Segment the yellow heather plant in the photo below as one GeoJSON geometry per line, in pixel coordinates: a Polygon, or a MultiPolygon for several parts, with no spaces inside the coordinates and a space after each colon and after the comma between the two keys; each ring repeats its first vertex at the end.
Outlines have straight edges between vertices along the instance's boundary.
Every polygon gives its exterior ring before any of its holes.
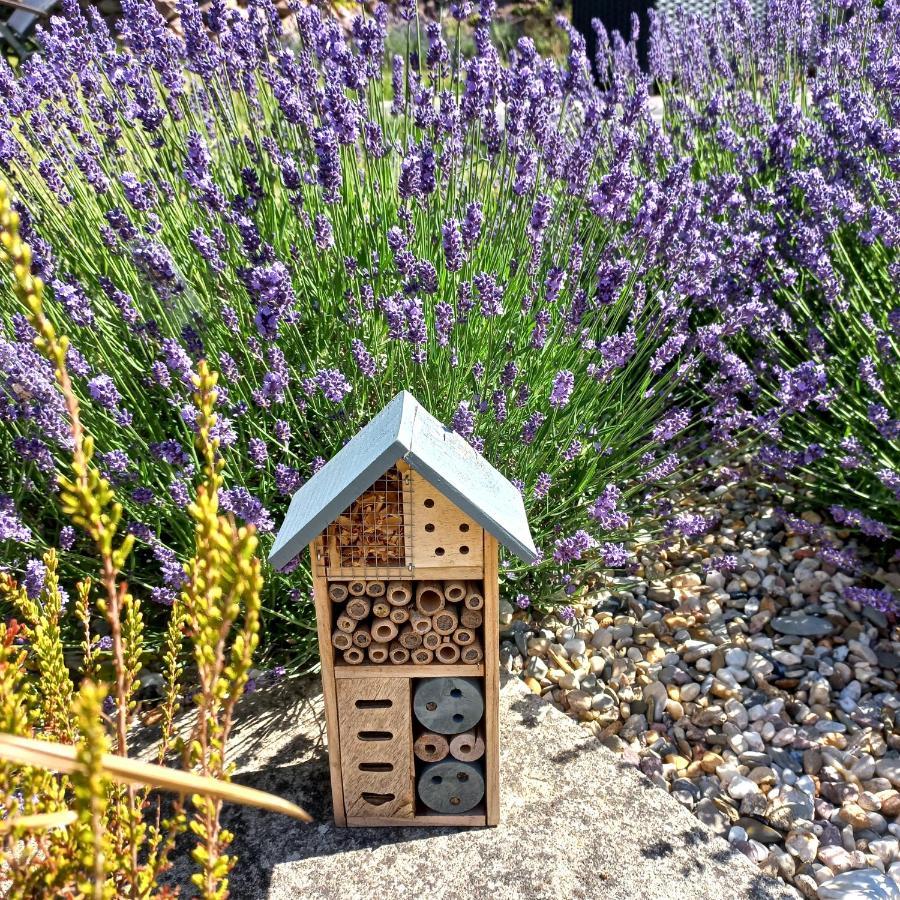
{"type": "Polygon", "coordinates": [[[58,335],[44,310],[42,281],[31,273],[31,249],[19,238],[19,221],[6,186],[0,182],[0,264],[11,270],[13,291],[26,308],[38,351],[51,361],[68,413],[72,438],[70,473],[60,477],[60,499],[65,513],[92,538],[98,556],[100,593],[93,604],[91,579],[78,583],[74,613],[83,632],[81,669],[74,680],[64,661],[60,622],[64,609],[55,550],[45,553],[46,578],[39,598],[33,598],[7,573],[0,573],[0,592],[23,619],[0,624],[0,878],[10,897],[63,896],[99,898],[164,896],[172,891],[159,885],[178,835],[188,828],[196,835],[194,886],[201,897],[218,898],[228,895],[228,874],[236,861],[224,852],[232,836],[219,824],[223,800],[247,803],[310,821],[301,808],[262,792],[230,784],[225,752],[236,702],[244,690],[257,642],[262,581],[255,532],[218,513],[218,500],[224,464],[211,431],[215,424],[216,376],[202,361],[194,378],[198,423],[197,446],[203,463],[203,478],[190,509],[195,525],[195,556],[186,567],[187,583],[172,609],[163,655],[166,695],[162,712],[162,733],[157,765],[126,759],[144,643],[140,603],[120,575],[134,545],[132,536],[118,534],[123,512],[112,488],[93,463],[94,443],[81,424],[79,404],[66,368],[67,338],[58,335]],[[176,711],[186,669],[181,650],[186,636],[192,643],[196,715],[187,743],[176,732],[176,711]],[[110,688],[99,682],[92,609],[104,616],[111,637],[114,681],[110,688]],[[153,814],[150,791],[158,787],[178,795],[167,816],[157,795],[153,814]],[[173,749],[181,749],[186,772],[162,766],[173,749]],[[192,813],[185,813],[182,797],[191,797],[192,813]]]}

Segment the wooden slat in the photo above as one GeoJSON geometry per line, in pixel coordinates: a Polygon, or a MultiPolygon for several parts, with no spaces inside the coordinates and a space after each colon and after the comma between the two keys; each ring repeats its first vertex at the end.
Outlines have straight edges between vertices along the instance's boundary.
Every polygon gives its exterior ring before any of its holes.
{"type": "Polygon", "coordinates": [[[348,819],[369,815],[388,819],[413,817],[415,805],[413,746],[409,679],[372,678],[339,681],[337,685],[344,801],[348,819]],[[387,764],[393,767],[387,771],[365,771],[361,766],[387,764]],[[385,802],[376,802],[378,796],[390,797],[385,802]]]}
{"type": "Polygon", "coordinates": [[[485,532],[484,551],[484,632],[485,740],[486,821],[489,826],[499,825],[499,600],[499,577],[498,573],[499,549],[497,541],[485,532]]]}
{"type": "Polygon", "coordinates": [[[472,517],[464,513],[431,484],[420,474],[415,471],[411,473],[412,483],[411,508],[412,561],[417,577],[431,578],[434,569],[458,571],[459,567],[481,569],[483,562],[483,530],[472,517]],[[440,556],[435,553],[438,548],[443,551],[440,556]]]}
{"type": "Polygon", "coordinates": [[[462,826],[477,827],[486,825],[486,817],[481,804],[481,812],[474,812],[458,815],[450,815],[434,814],[420,815],[407,819],[396,819],[372,816],[348,818],[347,824],[352,827],[416,826],[431,827],[455,827],[462,826]]]}
{"type": "Polygon", "coordinates": [[[362,568],[364,567],[346,568],[329,572],[326,578],[330,581],[346,581],[352,578],[358,578],[386,580],[410,581],[414,579],[439,580],[445,579],[466,580],[478,580],[482,578],[483,570],[481,566],[459,566],[446,565],[442,566],[427,567],[417,570],[403,570],[395,569],[390,572],[382,567],[362,568]]]}
{"type": "Polygon", "coordinates": [[[338,680],[378,677],[383,678],[466,677],[479,677],[484,675],[485,669],[484,664],[446,664],[418,665],[414,664],[388,665],[378,665],[364,664],[353,666],[338,661],[334,668],[334,677],[338,680]]]}
{"type": "MultiPolygon", "coordinates": [[[[328,596],[328,586],[326,578],[320,574],[313,574],[313,589],[321,667],[321,674],[326,716],[326,728],[335,824],[342,826],[347,825],[341,775],[341,755],[334,659],[331,636],[334,625],[332,618],[332,604],[328,596]]],[[[313,562],[312,571],[316,571],[316,563],[320,539],[308,545],[313,562]]]]}

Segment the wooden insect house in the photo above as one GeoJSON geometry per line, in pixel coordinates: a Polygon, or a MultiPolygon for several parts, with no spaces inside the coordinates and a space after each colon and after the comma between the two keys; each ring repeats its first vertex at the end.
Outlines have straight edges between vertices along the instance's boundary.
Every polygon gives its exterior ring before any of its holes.
{"type": "Polygon", "coordinates": [[[499,817],[499,704],[498,557],[500,544],[527,562],[537,557],[519,492],[462,438],[433,418],[408,392],[401,392],[296,493],[269,557],[276,569],[286,567],[306,546],[310,546],[335,819],[339,825],[496,825],[499,817]]]}

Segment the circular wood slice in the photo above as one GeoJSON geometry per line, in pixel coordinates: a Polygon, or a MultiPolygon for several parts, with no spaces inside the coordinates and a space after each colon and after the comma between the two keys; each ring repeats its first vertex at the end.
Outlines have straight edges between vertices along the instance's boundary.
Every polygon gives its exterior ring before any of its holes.
{"type": "Polygon", "coordinates": [[[433,651],[424,647],[420,647],[413,651],[411,655],[413,663],[417,665],[427,665],[433,662],[433,651]]]}
{"type": "Polygon", "coordinates": [[[446,581],[444,584],[444,595],[448,601],[456,603],[462,601],[466,594],[466,586],[465,582],[459,581],[446,581]]]}
{"type": "Polygon", "coordinates": [[[441,643],[440,635],[433,631],[429,631],[423,635],[422,642],[425,648],[433,651],[439,647],[441,643]]]}
{"type": "Polygon", "coordinates": [[[478,760],[484,755],[485,749],[484,742],[481,736],[471,732],[465,732],[452,738],[450,742],[450,752],[456,759],[466,762],[472,762],[478,760]]]}
{"type": "Polygon", "coordinates": [[[363,650],[357,647],[351,647],[343,652],[343,658],[345,662],[351,665],[358,665],[362,663],[365,657],[363,650]]]}
{"type": "Polygon", "coordinates": [[[409,620],[412,627],[416,632],[423,635],[430,631],[432,626],[432,621],[430,617],[423,615],[416,610],[411,611],[409,620]]]}
{"type": "Polygon", "coordinates": [[[366,591],[366,581],[359,579],[355,579],[347,583],[347,587],[350,594],[355,597],[359,597],[364,595],[366,591]]]}
{"type": "Polygon", "coordinates": [[[347,587],[344,583],[334,582],[329,585],[328,592],[330,599],[334,602],[341,602],[347,599],[348,593],[347,587]]]}
{"type": "Polygon", "coordinates": [[[480,587],[469,585],[464,602],[467,608],[473,610],[480,610],[484,605],[484,599],[480,587]]]}
{"type": "Polygon", "coordinates": [[[371,643],[371,636],[369,630],[366,628],[360,628],[355,631],[352,636],[353,644],[361,648],[367,648],[371,643]]]}
{"type": "Polygon", "coordinates": [[[338,617],[336,621],[337,628],[342,631],[348,633],[352,633],[358,625],[357,621],[344,613],[341,613],[338,617]]]}
{"type": "Polygon", "coordinates": [[[400,607],[391,609],[389,616],[391,621],[399,625],[408,622],[410,617],[409,612],[407,609],[400,607]]]}
{"type": "Polygon", "coordinates": [[[390,616],[391,607],[385,601],[377,601],[372,606],[372,614],[377,618],[386,618],[390,616]]]}
{"type": "Polygon", "coordinates": [[[396,665],[401,665],[409,662],[410,656],[409,650],[402,646],[402,645],[395,641],[390,646],[389,654],[391,662],[396,665]]]}
{"type": "Polygon", "coordinates": [[[452,634],[458,626],[458,617],[453,609],[447,608],[435,614],[432,618],[432,627],[434,631],[443,636],[452,634]]]}
{"type": "Polygon", "coordinates": [[[466,608],[461,610],[460,621],[463,627],[470,629],[478,629],[483,623],[483,613],[479,610],[473,610],[466,608]]]}
{"type": "Polygon", "coordinates": [[[345,610],[346,614],[355,620],[360,621],[366,618],[369,614],[371,610],[371,602],[368,598],[362,597],[355,597],[348,601],[345,610]]]}
{"type": "Polygon", "coordinates": [[[334,647],[340,650],[345,650],[352,646],[353,642],[353,635],[338,629],[332,634],[332,643],[334,647]]]}
{"type": "Polygon", "coordinates": [[[436,657],[441,664],[452,664],[457,662],[460,657],[460,647],[446,639],[447,643],[442,643],[435,651],[436,657]]]}
{"type": "Polygon", "coordinates": [[[461,647],[469,646],[474,642],[475,638],[474,632],[466,628],[459,628],[452,634],[453,641],[461,647]]]}
{"type": "Polygon", "coordinates": [[[476,764],[447,759],[442,761],[428,764],[423,769],[418,781],[418,794],[423,803],[428,807],[438,813],[464,813],[474,808],[484,797],[485,785],[480,766],[476,764]]]}
{"type": "Polygon", "coordinates": [[[416,740],[414,744],[414,752],[416,757],[421,760],[427,762],[437,762],[446,758],[449,753],[449,745],[447,740],[444,736],[429,732],[423,732],[416,740]]]}
{"type": "Polygon", "coordinates": [[[426,581],[418,584],[416,590],[416,606],[420,613],[426,616],[432,616],[439,611],[444,608],[445,602],[442,586],[439,582],[426,581]]]}
{"type": "Polygon", "coordinates": [[[369,660],[374,664],[382,664],[388,661],[389,651],[387,645],[381,644],[371,644],[367,651],[369,660]]]}
{"type": "Polygon", "coordinates": [[[408,582],[392,581],[387,584],[385,596],[389,604],[396,606],[404,606],[410,603],[412,599],[412,585],[408,582]]]}
{"type": "Polygon", "coordinates": [[[388,643],[396,638],[398,631],[397,626],[388,619],[380,619],[373,622],[371,628],[371,635],[374,642],[381,643],[388,643]]]}
{"type": "Polygon", "coordinates": [[[377,581],[370,581],[366,583],[365,592],[367,596],[374,598],[379,598],[385,595],[386,587],[385,582],[376,580],[377,581]]]}
{"type": "Polygon", "coordinates": [[[484,657],[483,650],[479,643],[476,642],[462,649],[461,656],[462,661],[467,664],[476,664],[482,661],[484,657]]]}
{"type": "MultiPolygon", "coordinates": [[[[484,710],[484,702],[479,682],[473,679],[436,677],[422,680],[416,688],[413,703],[413,709],[417,719],[427,730],[442,734],[457,734],[470,730],[481,720],[484,710]]],[[[453,647],[458,651],[459,647],[449,644],[444,646],[453,647]]]]}

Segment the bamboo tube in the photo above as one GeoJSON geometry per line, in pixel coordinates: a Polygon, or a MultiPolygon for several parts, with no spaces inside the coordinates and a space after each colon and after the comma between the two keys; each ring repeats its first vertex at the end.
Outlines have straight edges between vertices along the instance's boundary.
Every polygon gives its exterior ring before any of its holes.
{"type": "Polygon", "coordinates": [[[352,633],[355,629],[357,625],[357,621],[344,613],[343,613],[338,616],[336,622],[337,628],[342,631],[348,633],[352,633]]]}
{"type": "Polygon", "coordinates": [[[413,650],[422,645],[422,636],[416,632],[408,624],[402,629],[400,630],[398,640],[402,646],[409,650],[413,650]]]}
{"type": "Polygon", "coordinates": [[[365,595],[366,589],[366,582],[361,579],[353,579],[346,584],[350,595],[357,597],[365,595]]]}
{"type": "Polygon", "coordinates": [[[435,654],[439,662],[446,664],[451,664],[457,662],[460,657],[460,649],[456,644],[452,643],[443,643],[436,649],[435,654]]]}
{"type": "Polygon", "coordinates": [[[409,611],[405,608],[401,607],[396,607],[391,609],[389,616],[390,620],[396,624],[399,625],[403,624],[409,621],[410,615],[409,611]]]}
{"type": "Polygon", "coordinates": [[[334,602],[343,602],[348,597],[348,592],[346,584],[339,582],[333,582],[329,584],[328,592],[330,599],[334,602]]]}
{"type": "Polygon", "coordinates": [[[459,581],[446,581],[443,586],[444,594],[447,601],[455,603],[462,601],[465,597],[467,591],[465,582],[459,581]]]}
{"type": "Polygon", "coordinates": [[[425,665],[430,664],[433,660],[433,651],[424,647],[420,647],[412,652],[412,662],[417,665],[425,665]]]}
{"type": "Polygon", "coordinates": [[[369,599],[364,597],[355,597],[348,601],[345,611],[348,616],[358,621],[365,619],[369,614],[371,610],[371,603],[369,599]]]}
{"type": "Polygon", "coordinates": [[[432,626],[432,621],[430,617],[424,616],[417,610],[411,610],[409,619],[411,626],[416,632],[423,635],[431,630],[432,626]]]}
{"type": "Polygon", "coordinates": [[[483,623],[483,613],[479,610],[474,610],[465,608],[461,610],[460,619],[462,626],[471,629],[478,629],[483,623]]]}
{"type": "Polygon", "coordinates": [[[404,606],[410,603],[412,599],[412,588],[410,582],[392,581],[387,584],[385,597],[392,606],[404,606]]]}
{"type": "Polygon", "coordinates": [[[442,735],[425,731],[416,740],[414,744],[414,753],[417,758],[425,762],[437,762],[446,758],[450,751],[450,749],[447,739],[442,735]]]}
{"type": "Polygon", "coordinates": [[[389,654],[388,647],[382,644],[378,644],[372,643],[367,650],[369,661],[375,664],[382,664],[387,662],[389,654]]]}
{"type": "Polygon", "coordinates": [[[350,648],[353,644],[353,636],[349,633],[342,631],[339,629],[333,632],[332,639],[333,646],[342,651],[350,648]]]}
{"type": "Polygon", "coordinates": [[[410,657],[410,651],[395,641],[390,646],[389,655],[392,663],[398,665],[404,664],[408,662],[410,657]]]}
{"type": "Polygon", "coordinates": [[[449,750],[453,757],[460,761],[471,762],[478,760],[484,755],[485,750],[484,741],[480,734],[472,732],[465,732],[456,735],[450,740],[449,750]]]}
{"type": "Polygon", "coordinates": [[[365,657],[363,650],[357,647],[351,647],[343,651],[343,658],[346,663],[352,665],[358,665],[362,663],[365,657]]]}
{"type": "Polygon", "coordinates": [[[479,610],[483,607],[484,603],[483,593],[478,585],[470,582],[467,586],[467,592],[465,598],[465,605],[468,609],[475,610],[479,610]]]}
{"type": "Polygon", "coordinates": [[[385,595],[386,586],[384,581],[376,580],[366,582],[365,591],[366,595],[372,598],[379,598],[385,595]]]}
{"type": "Polygon", "coordinates": [[[353,644],[361,648],[366,648],[372,643],[370,629],[363,627],[359,628],[353,633],[352,638],[353,644]]]}
{"type": "Polygon", "coordinates": [[[371,636],[373,641],[384,644],[389,643],[397,637],[398,629],[396,625],[388,619],[381,619],[374,622],[371,627],[371,636]]]}
{"type": "Polygon", "coordinates": [[[372,604],[372,614],[377,618],[386,618],[390,615],[391,607],[385,601],[378,601],[372,604]]]}
{"type": "Polygon", "coordinates": [[[459,628],[453,632],[452,637],[453,641],[458,645],[462,647],[469,646],[474,642],[475,638],[474,632],[466,628],[459,628]]]}
{"type": "Polygon", "coordinates": [[[451,608],[446,608],[432,616],[432,630],[443,636],[452,634],[458,628],[458,617],[455,611],[451,608]]]}
{"type": "Polygon", "coordinates": [[[482,661],[484,654],[480,642],[476,640],[474,643],[462,649],[461,657],[463,662],[467,664],[476,664],[482,661]]]}
{"type": "Polygon", "coordinates": [[[424,615],[431,616],[444,608],[445,600],[440,582],[426,581],[418,584],[416,590],[416,606],[420,613],[424,615]]]}
{"type": "Polygon", "coordinates": [[[439,635],[433,631],[428,631],[423,637],[422,642],[424,647],[433,651],[440,645],[441,640],[439,635]]]}

